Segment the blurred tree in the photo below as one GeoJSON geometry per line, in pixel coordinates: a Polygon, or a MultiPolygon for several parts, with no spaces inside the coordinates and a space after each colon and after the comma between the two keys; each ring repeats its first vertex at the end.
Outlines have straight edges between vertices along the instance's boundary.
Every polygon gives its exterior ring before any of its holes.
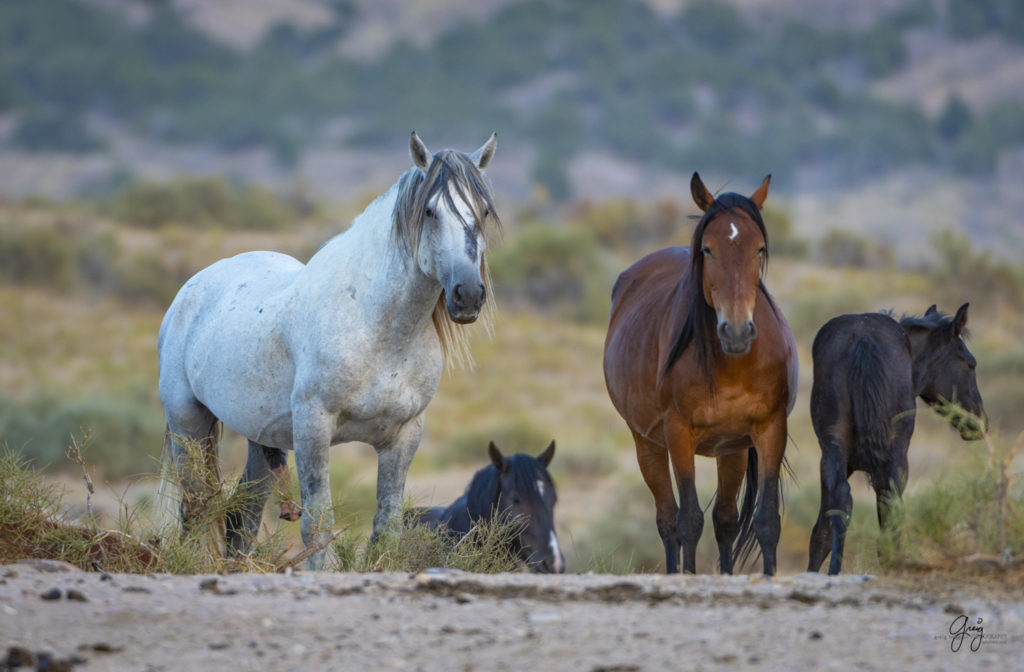
{"type": "Polygon", "coordinates": [[[936,121],[936,128],[941,138],[946,141],[955,141],[972,124],[973,116],[969,107],[959,96],[954,93],[948,97],[946,103],[936,121]]]}

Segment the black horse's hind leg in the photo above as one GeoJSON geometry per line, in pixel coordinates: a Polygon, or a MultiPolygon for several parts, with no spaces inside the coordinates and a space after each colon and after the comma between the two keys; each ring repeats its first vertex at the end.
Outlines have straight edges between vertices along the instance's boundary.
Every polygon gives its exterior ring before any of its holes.
{"type": "Polygon", "coordinates": [[[718,492],[712,514],[715,536],[719,548],[720,570],[721,574],[733,574],[733,546],[739,531],[739,514],[737,506],[737,495],[743,480],[747,464],[748,450],[717,458],[718,478],[718,492]]]}
{"type": "Polygon", "coordinates": [[[239,505],[227,513],[226,528],[226,539],[229,553],[237,555],[247,553],[257,533],[266,501],[274,484],[274,465],[279,466],[282,459],[286,458],[284,451],[275,448],[271,448],[249,441],[248,457],[243,475],[237,488],[240,498],[239,505]]]}
{"type": "Polygon", "coordinates": [[[827,501],[822,502],[827,507],[821,514],[829,518],[832,536],[831,556],[829,574],[834,575],[840,573],[844,550],[846,529],[852,510],[852,497],[848,481],[849,473],[846,457],[839,443],[834,440],[826,440],[822,445],[821,470],[823,489],[828,491],[827,501]]]}
{"type": "Polygon", "coordinates": [[[809,560],[807,572],[819,572],[824,559],[828,556],[830,551],[832,531],[831,520],[827,515],[829,498],[829,492],[822,476],[821,485],[821,497],[818,517],[811,534],[809,546],[809,560]]]}
{"type": "Polygon", "coordinates": [[[872,478],[872,482],[876,491],[876,506],[879,525],[882,530],[888,528],[889,506],[891,500],[901,498],[907,480],[908,472],[907,446],[903,446],[902,451],[898,449],[894,450],[895,458],[886,473],[878,478],[872,478]]]}

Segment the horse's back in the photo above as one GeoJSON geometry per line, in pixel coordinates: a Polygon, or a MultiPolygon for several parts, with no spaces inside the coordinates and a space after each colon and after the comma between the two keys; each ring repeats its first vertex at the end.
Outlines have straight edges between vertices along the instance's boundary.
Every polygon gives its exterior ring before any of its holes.
{"type": "Polygon", "coordinates": [[[663,321],[671,308],[668,298],[690,270],[690,247],[672,247],[656,251],[642,258],[620,274],[613,288],[609,325],[605,343],[604,368],[606,384],[613,404],[631,427],[635,415],[640,426],[647,423],[647,416],[657,414],[651,393],[657,378],[663,338],[663,321]]]}
{"type": "Polygon", "coordinates": [[[811,394],[812,423],[819,438],[827,436],[852,444],[859,444],[879,450],[889,442],[889,427],[900,414],[914,408],[913,382],[909,345],[905,331],[892,317],[881,313],[842,315],[832,319],[819,330],[812,345],[813,379],[811,394]]]}
{"type": "MultiPolygon", "coordinates": [[[[287,358],[280,329],[282,311],[287,302],[287,291],[304,266],[292,257],[274,252],[250,252],[219,261],[197,273],[179,291],[163,319],[158,338],[159,381],[160,397],[173,427],[174,410],[199,402],[237,431],[245,433],[247,428],[233,425],[224,417],[226,401],[237,397],[239,389],[256,398],[264,387],[248,380],[259,367],[270,367],[287,358]]],[[[266,400],[265,413],[280,413],[284,410],[279,400],[266,400]]],[[[286,398],[291,384],[282,380],[284,394],[286,398]]],[[[286,367],[278,367],[284,372],[276,377],[287,377],[286,367]]]]}

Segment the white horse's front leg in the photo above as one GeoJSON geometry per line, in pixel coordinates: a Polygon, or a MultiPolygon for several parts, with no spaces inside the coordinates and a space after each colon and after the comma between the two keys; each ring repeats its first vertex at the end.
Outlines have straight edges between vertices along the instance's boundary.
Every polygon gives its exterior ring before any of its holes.
{"type": "Polygon", "coordinates": [[[424,417],[422,413],[401,428],[393,441],[386,445],[375,447],[378,453],[377,510],[374,518],[371,544],[383,535],[393,532],[400,526],[405,486],[408,471],[421,439],[424,423],[424,417]]]}
{"type": "MultiPolygon", "coordinates": [[[[307,409],[293,414],[293,444],[302,505],[304,509],[301,519],[301,535],[306,547],[319,543],[326,543],[332,533],[334,519],[329,476],[330,418],[322,410],[307,409]]],[[[321,550],[308,557],[306,565],[308,570],[314,571],[323,569],[327,550],[321,550]]]]}

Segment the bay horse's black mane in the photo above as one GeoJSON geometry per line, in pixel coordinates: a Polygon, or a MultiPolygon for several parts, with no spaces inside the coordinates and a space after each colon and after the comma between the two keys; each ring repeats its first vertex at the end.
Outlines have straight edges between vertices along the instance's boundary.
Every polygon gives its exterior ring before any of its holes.
{"type": "MultiPolygon", "coordinates": [[[[468,513],[471,520],[490,520],[497,504],[501,493],[501,473],[496,466],[490,464],[477,471],[467,488],[465,498],[468,513]]],[[[537,490],[536,481],[541,478],[551,484],[550,477],[539,461],[531,456],[523,454],[516,454],[505,458],[505,464],[511,473],[515,490],[525,497],[529,498],[542,496],[537,490]]]]}
{"type": "MultiPolygon", "coordinates": [[[[721,213],[736,209],[742,210],[757,224],[765,242],[765,262],[767,261],[769,248],[766,228],[759,209],[749,197],[737,193],[730,192],[717,196],[695,227],[690,246],[691,254],[688,297],[690,301],[688,314],[667,358],[664,371],[668,373],[674,364],[691,343],[696,342],[698,364],[711,382],[711,364],[720,348],[716,337],[717,317],[713,308],[705,301],[703,284],[704,256],[701,252],[701,244],[706,227],[714,217],[721,213]]],[[[776,306],[765,286],[762,278],[759,282],[759,289],[765,296],[773,310],[777,312],[776,306]]],[[[680,282],[686,281],[685,276],[680,282]]]]}

